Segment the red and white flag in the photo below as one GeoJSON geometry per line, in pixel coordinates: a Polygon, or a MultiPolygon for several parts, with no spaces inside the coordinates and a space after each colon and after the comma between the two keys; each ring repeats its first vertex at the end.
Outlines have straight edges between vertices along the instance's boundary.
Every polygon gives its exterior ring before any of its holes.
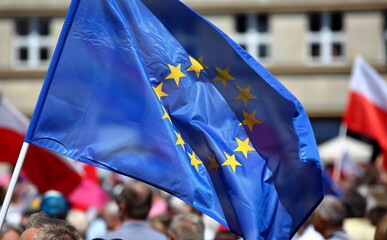
{"type": "Polygon", "coordinates": [[[370,138],[376,140],[384,152],[387,153],[387,83],[378,72],[374,69],[361,57],[357,57],[355,61],[351,76],[349,95],[349,99],[343,121],[348,128],[350,130],[370,138]]]}
{"type": "MultiPolygon", "coordinates": [[[[75,170],[67,160],[49,151],[34,145],[30,145],[23,165],[22,170],[33,184],[38,188],[39,192],[43,193],[49,190],[56,190],[62,193],[73,203],[79,205],[86,205],[95,207],[99,207],[107,200],[107,196],[104,192],[101,187],[96,184],[88,178],[83,176],[75,170]],[[85,199],[85,195],[89,196],[85,199]]],[[[7,99],[0,97],[0,162],[6,162],[10,164],[15,165],[24,140],[29,121],[24,115],[11,105],[7,99]]]]}

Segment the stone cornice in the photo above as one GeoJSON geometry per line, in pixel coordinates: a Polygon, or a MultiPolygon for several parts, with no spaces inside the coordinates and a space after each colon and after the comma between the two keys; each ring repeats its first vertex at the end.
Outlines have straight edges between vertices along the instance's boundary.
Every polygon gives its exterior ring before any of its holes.
{"type": "MultiPolygon", "coordinates": [[[[387,1],[376,0],[370,1],[321,1],[244,1],[238,0],[238,4],[234,1],[228,1],[185,1],[187,5],[202,14],[224,14],[237,13],[254,12],[258,13],[262,12],[269,13],[305,12],[316,11],[344,11],[387,10],[387,1]]],[[[0,3],[0,17],[14,17],[31,16],[64,17],[67,12],[67,6],[62,5],[36,6],[8,5],[3,6],[0,3]]]]}

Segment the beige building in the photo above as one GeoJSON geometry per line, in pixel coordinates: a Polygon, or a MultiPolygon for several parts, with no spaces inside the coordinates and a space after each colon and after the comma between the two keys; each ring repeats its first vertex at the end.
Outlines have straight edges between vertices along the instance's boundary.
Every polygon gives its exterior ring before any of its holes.
{"type": "MultiPolygon", "coordinates": [[[[319,142],[335,136],[346,104],[348,82],[355,55],[361,55],[385,77],[387,73],[387,0],[381,0],[222,0],[183,0],[186,4],[196,10],[224,31],[254,56],[286,86],[303,104],[311,118],[319,142]]],[[[70,0],[0,0],[0,87],[2,94],[27,115],[31,115],[37,98],[69,4],[70,0]]]]}

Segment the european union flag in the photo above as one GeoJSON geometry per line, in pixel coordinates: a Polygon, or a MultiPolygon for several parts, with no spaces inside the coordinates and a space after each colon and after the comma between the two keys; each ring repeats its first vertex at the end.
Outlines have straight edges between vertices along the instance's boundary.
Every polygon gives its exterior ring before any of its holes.
{"type": "Polygon", "coordinates": [[[177,196],[218,221],[246,239],[289,239],[322,198],[321,168],[314,136],[307,116],[298,100],[255,60],[239,46],[209,22],[177,0],[73,0],[68,14],[25,140],[30,143],[55,151],[76,160],[105,168],[143,181],[177,196]]]}

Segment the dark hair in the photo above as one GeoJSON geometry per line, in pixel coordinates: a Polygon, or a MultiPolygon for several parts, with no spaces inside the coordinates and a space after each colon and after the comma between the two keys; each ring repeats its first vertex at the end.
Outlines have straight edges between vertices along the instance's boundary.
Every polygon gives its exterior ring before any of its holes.
{"type": "Polygon", "coordinates": [[[366,208],[366,199],[356,191],[352,190],[344,194],[343,198],[343,202],[346,208],[347,216],[345,217],[350,218],[361,218],[365,216],[366,208]]]}
{"type": "Polygon", "coordinates": [[[121,193],[119,198],[119,202],[124,204],[125,208],[124,213],[127,217],[135,219],[144,220],[146,219],[150,210],[152,202],[152,193],[149,187],[145,184],[141,182],[137,181],[128,184],[124,186],[124,188],[121,193]]]}
{"type": "Polygon", "coordinates": [[[79,240],[80,238],[79,234],[76,229],[76,228],[71,225],[64,220],[55,218],[51,218],[40,213],[35,213],[30,216],[29,221],[29,228],[34,228],[37,230],[36,235],[36,240],[79,240]]]}
{"type": "Polygon", "coordinates": [[[372,225],[376,226],[381,220],[384,216],[387,216],[387,207],[381,206],[377,206],[375,207],[374,207],[370,210],[368,215],[370,220],[372,224],[372,225]]]}
{"type": "Polygon", "coordinates": [[[381,220],[378,224],[376,228],[374,239],[377,240],[385,240],[387,237],[387,216],[381,219],[381,220]]]}

